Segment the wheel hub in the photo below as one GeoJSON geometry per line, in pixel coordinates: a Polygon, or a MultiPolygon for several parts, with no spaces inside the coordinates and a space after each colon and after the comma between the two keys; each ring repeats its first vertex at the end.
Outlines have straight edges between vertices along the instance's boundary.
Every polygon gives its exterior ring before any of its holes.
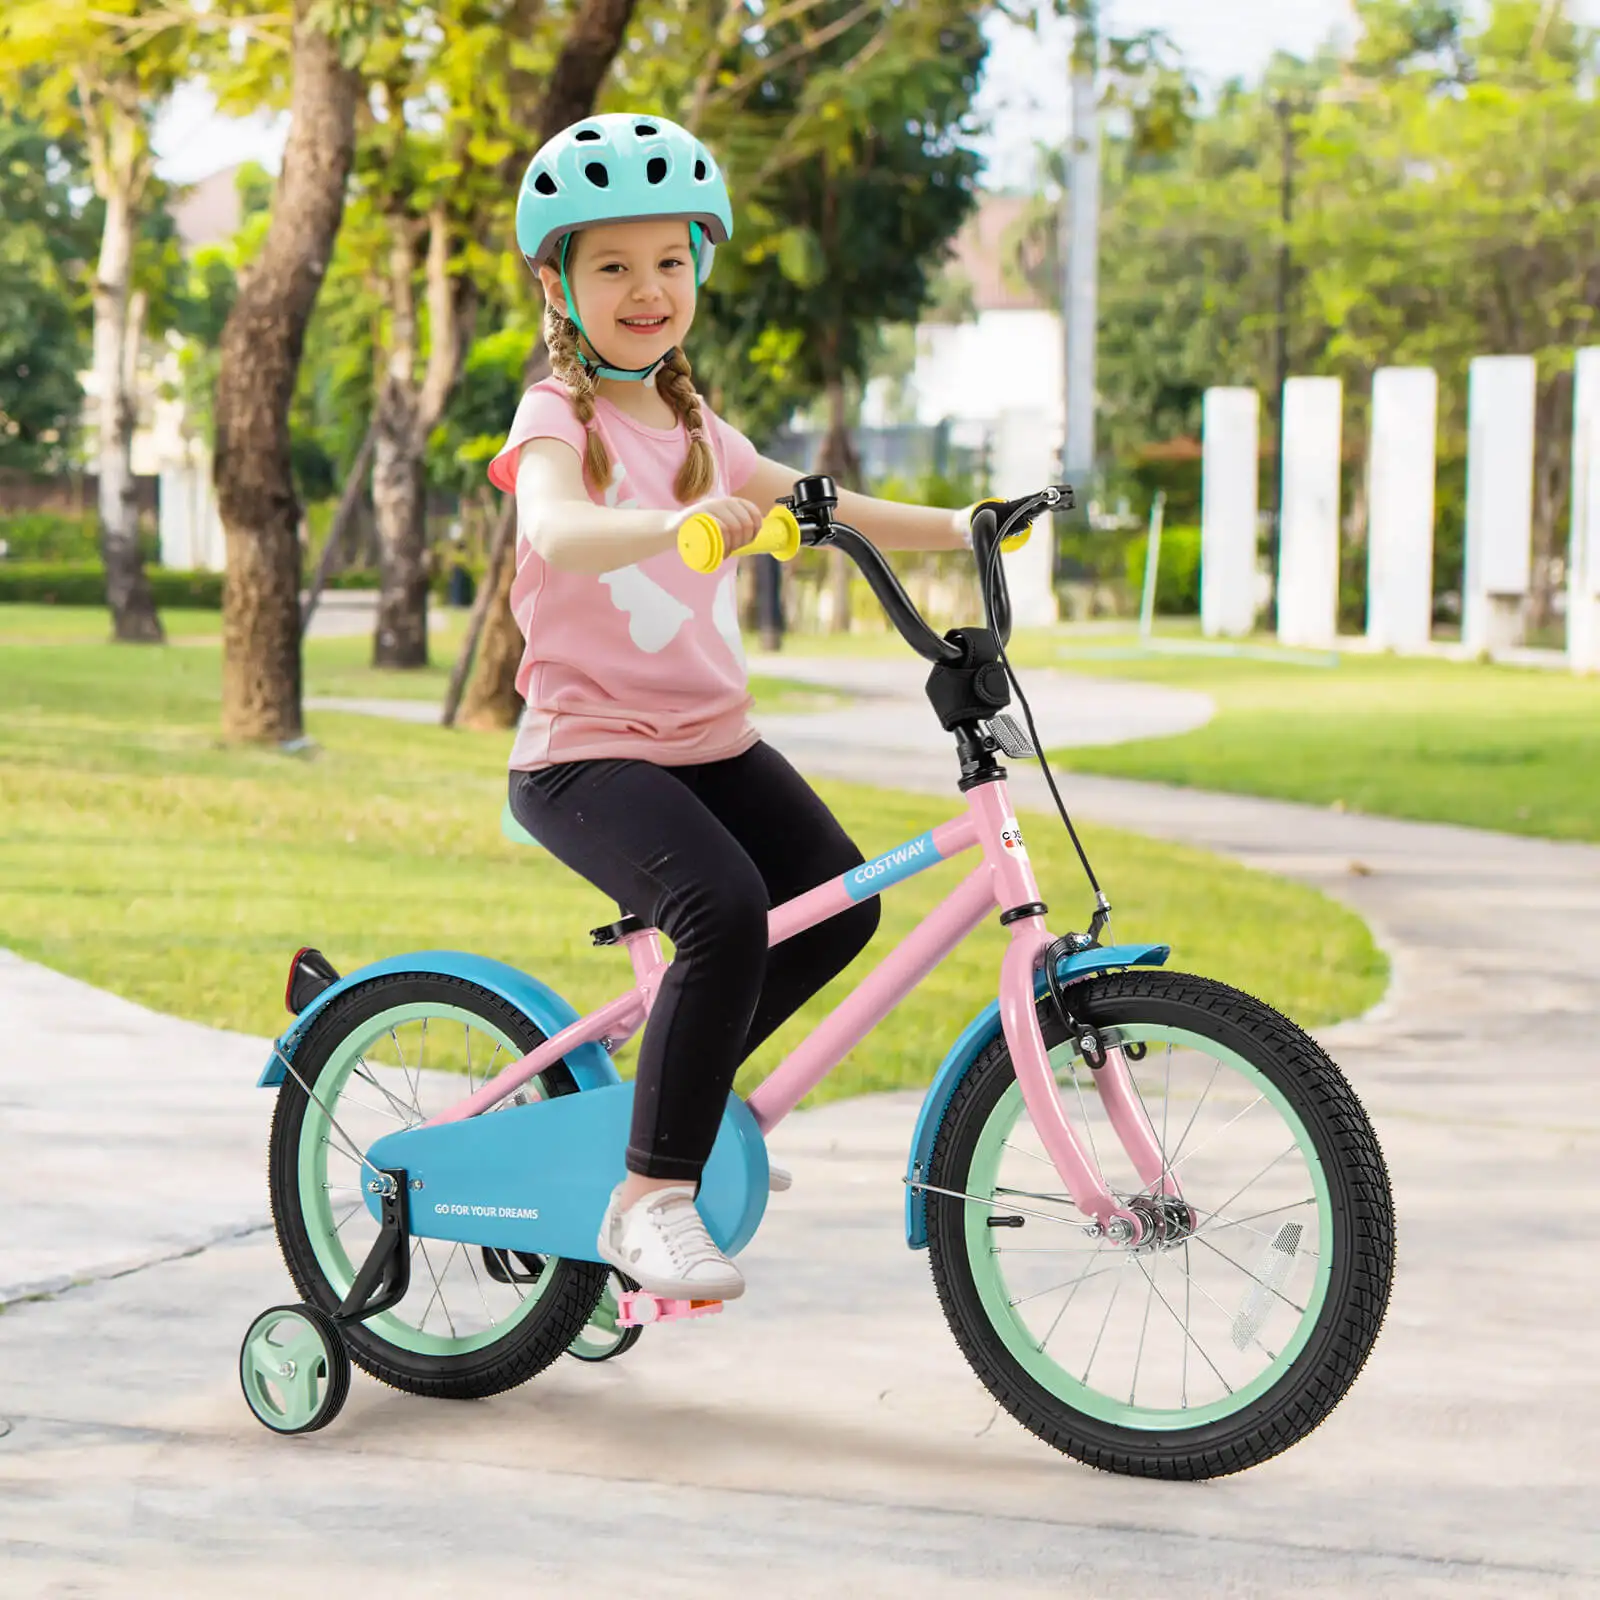
{"type": "Polygon", "coordinates": [[[1139,1241],[1130,1248],[1142,1253],[1169,1250],[1187,1240],[1193,1230],[1193,1214],[1186,1204],[1174,1198],[1139,1195],[1127,1200],[1127,1208],[1139,1218],[1142,1229],[1139,1241]]]}

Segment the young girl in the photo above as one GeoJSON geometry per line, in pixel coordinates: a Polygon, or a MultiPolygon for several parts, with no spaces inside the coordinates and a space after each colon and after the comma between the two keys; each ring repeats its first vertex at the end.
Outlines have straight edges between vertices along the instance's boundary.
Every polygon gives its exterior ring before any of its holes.
{"type": "MultiPolygon", "coordinates": [[[[767,950],[768,909],[860,864],[863,857],[819,798],[753,726],[735,607],[734,562],[707,576],[690,571],[676,552],[679,525],[699,511],[718,519],[730,554],[751,541],[765,511],[801,474],[767,459],[699,399],[682,348],[716,246],[732,235],[730,199],[715,160],[696,138],[659,116],[593,116],[557,134],[532,159],[518,199],[517,245],[542,279],[552,376],[526,392],[489,477],[518,500],[518,538],[512,608],[527,643],[516,683],[528,706],[510,756],[510,805],[517,820],[557,858],[672,940],[676,952],[642,1037],[625,1177],[612,1194],[597,1253],[659,1297],[734,1299],[744,1291],[743,1275],[709,1238],[694,1201],[737,1068],[750,1052],[866,946],[878,923],[875,899],[767,950]]],[[[882,547],[945,549],[969,543],[968,512],[903,506],[841,492],[838,514],[882,547]]]]}

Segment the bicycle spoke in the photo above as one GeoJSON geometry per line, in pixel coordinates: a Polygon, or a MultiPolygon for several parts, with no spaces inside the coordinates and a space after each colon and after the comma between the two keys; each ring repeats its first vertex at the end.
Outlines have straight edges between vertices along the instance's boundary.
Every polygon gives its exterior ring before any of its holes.
{"type": "Polygon", "coordinates": [[[1070,1195],[1064,1192],[1041,1192],[996,1185],[993,1192],[997,1195],[1012,1195],[1022,1198],[1027,1198],[1067,1205],[1075,1204],[1070,1195]]]}
{"type": "Polygon", "coordinates": [[[1098,1158],[1091,1124],[1084,1099],[1078,1073],[1075,1064],[1072,1073],[1072,1082],[1078,1099],[1083,1127],[1089,1141],[1091,1156],[1094,1161],[1096,1171],[1104,1173],[1098,1158]]]}
{"type": "Polygon", "coordinates": [[[377,1080],[368,1069],[363,1058],[352,1071],[353,1076],[361,1077],[381,1094],[394,1109],[391,1113],[397,1121],[410,1122],[413,1109],[377,1080]]]}
{"type": "MultiPolygon", "coordinates": [[[[1194,1241],[1201,1244],[1241,1272],[1303,1316],[1307,1308],[1297,1304],[1272,1285],[1245,1266],[1207,1241],[1196,1236],[1194,1241]]],[[[1298,1229],[1299,1224],[1289,1224],[1288,1227],[1298,1229]]]]}
{"type": "Polygon", "coordinates": [[[1223,1210],[1258,1181],[1279,1162],[1299,1148],[1298,1141],[1291,1143],[1286,1149],[1273,1158],[1243,1186],[1237,1190],[1219,1205],[1218,1210],[1223,1210]]]}
{"type": "MultiPolygon", "coordinates": [[[[1249,1226],[1250,1221],[1317,1204],[1314,1195],[1305,1200],[1286,1203],[1243,1219],[1227,1218],[1223,1213],[1210,1211],[1188,1202],[1192,1210],[1200,1217],[1221,1219],[1214,1224],[1196,1228],[1190,1237],[1199,1239],[1202,1235],[1239,1228],[1256,1237],[1271,1240],[1275,1234],[1249,1226]]],[[[1309,1249],[1301,1249],[1296,1254],[1320,1262],[1320,1252],[1309,1249]]]]}
{"type": "MultiPolygon", "coordinates": [[[[1117,1270],[1116,1266],[1107,1266],[1096,1271],[1091,1270],[1093,1263],[1092,1258],[1089,1267],[1075,1279],[1066,1280],[1007,1302],[1013,1307],[1019,1306],[1069,1287],[1075,1292],[1077,1286],[1095,1277],[1117,1270]]],[[[1062,1308],[1063,1312],[1070,1303],[1071,1294],[1062,1308]]],[[[1054,1322],[1050,1331],[1054,1331],[1054,1322]]]]}
{"type": "Polygon", "coordinates": [[[395,1028],[391,1027],[388,1031],[394,1043],[402,1074],[411,1090],[413,1108],[419,1122],[424,1120],[420,1105],[420,1074],[414,1082],[410,1070],[406,1063],[403,1050],[400,1044],[395,1028]]]}
{"type": "MultiPolygon", "coordinates": [[[[1224,1317],[1230,1321],[1234,1320],[1234,1315],[1208,1291],[1203,1283],[1197,1281],[1194,1286],[1224,1317]]],[[[1277,1360],[1276,1353],[1272,1351],[1255,1335],[1251,1335],[1251,1340],[1268,1356],[1269,1360],[1277,1360]]]]}
{"type": "Polygon", "coordinates": [[[1195,1107],[1172,1155],[1167,1166],[1163,1171],[1163,1179],[1171,1171],[1182,1150],[1190,1132],[1221,1069],[1222,1064],[1220,1060],[1214,1059],[1213,1070],[1207,1085],[1195,1107]]]}
{"type": "Polygon", "coordinates": [[[1187,1410],[1187,1348],[1192,1344],[1197,1352],[1210,1368],[1230,1396],[1235,1392],[1199,1343],[1188,1326],[1190,1307],[1188,1297],[1189,1271],[1187,1259],[1185,1265],[1186,1288],[1185,1299],[1185,1316],[1181,1319],[1154,1282],[1153,1276],[1145,1270],[1143,1262],[1137,1255],[1131,1258],[1149,1282],[1155,1295],[1177,1322],[1185,1337],[1185,1357],[1183,1387],[1183,1408],[1187,1410]]]}
{"type": "Polygon", "coordinates": [[[464,1254],[464,1258],[485,1311],[486,1325],[490,1327],[494,1326],[497,1320],[492,1311],[472,1257],[470,1248],[464,1254]]]}
{"type": "Polygon", "coordinates": [[[1055,1164],[1049,1157],[1040,1155],[1035,1152],[1027,1150],[1003,1140],[1001,1148],[1010,1149],[1015,1153],[1041,1163],[1055,1170],[1055,1164]]]}
{"type": "Polygon", "coordinates": [[[346,1223],[358,1212],[366,1210],[364,1204],[358,1200],[334,1225],[333,1232],[337,1235],[346,1223]]]}
{"type": "Polygon", "coordinates": [[[1150,1312],[1153,1300],[1154,1288],[1153,1276],[1150,1276],[1146,1301],[1130,1387],[1128,1403],[1130,1407],[1135,1405],[1137,1380],[1147,1333],[1150,1312]]]}
{"type": "MultiPolygon", "coordinates": [[[[1104,1315],[1081,1380],[1087,1387],[1089,1374],[1103,1339],[1104,1333],[1117,1299],[1123,1277],[1119,1271],[1104,1315]]],[[[1123,1269],[1135,1258],[1131,1255],[1124,1255],[1121,1265],[1123,1269]]]]}
{"type": "MultiPolygon", "coordinates": [[[[1190,1160],[1198,1153],[1206,1148],[1249,1112],[1266,1100],[1265,1095],[1259,1095],[1220,1128],[1209,1134],[1197,1145],[1179,1159],[1174,1159],[1164,1170],[1161,1181],[1176,1172],[1177,1167],[1190,1160]]],[[[1154,1194],[1153,1190],[1146,1186],[1146,1192],[1154,1194]]]]}
{"type": "MultiPolygon", "coordinates": [[[[443,1296],[442,1286],[439,1275],[435,1272],[424,1242],[419,1240],[424,1263],[434,1284],[434,1292],[424,1309],[421,1319],[417,1326],[420,1331],[425,1329],[427,1318],[436,1299],[439,1303],[453,1337],[457,1337],[456,1332],[443,1296]]],[[[447,1256],[445,1267],[447,1272],[450,1257],[447,1256]]]]}

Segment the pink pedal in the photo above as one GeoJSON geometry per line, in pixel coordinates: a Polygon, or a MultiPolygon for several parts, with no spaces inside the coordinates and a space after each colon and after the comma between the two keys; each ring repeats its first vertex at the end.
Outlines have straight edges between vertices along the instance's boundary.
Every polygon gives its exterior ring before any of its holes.
{"type": "Polygon", "coordinates": [[[618,1298],[618,1326],[627,1327],[698,1317],[721,1312],[725,1303],[720,1300],[694,1300],[662,1298],[644,1291],[625,1291],[618,1298]]]}

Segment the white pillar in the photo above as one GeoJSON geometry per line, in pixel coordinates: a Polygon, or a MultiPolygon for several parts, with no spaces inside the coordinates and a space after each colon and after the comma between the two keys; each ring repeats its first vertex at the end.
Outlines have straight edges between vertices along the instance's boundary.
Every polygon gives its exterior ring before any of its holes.
{"type": "Polygon", "coordinates": [[[1463,642],[1474,652],[1501,650],[1522,642],[1522,605],[1530,582],[1536,367],[1533,356],[1476,357],[1470,366],[1465,580],[1463,586],[1463,642]]]}
{"type": "Polygon", "coordinates": [[[1203,403],[1201,594],[1202,632],[1207,636],[1249,634],[1254,626],[1257,590],[1258,443],[1259,399],[1254,388],[1208,388],[1203,403]]]}
{"type": "MultiPolygon", "coordinates": [[[[997,419],[991,457],[992,492],[1003,498],[1016,498],[1058,481],[1060,425],[1040,410],[1013,409],[1002,411],[997,419]]],[[[1036,518],[1031,537],[1019,551],[1003,557],[1015,626],[1022,627],[1052,626],[1060,619],[1053,577],[1054,531],[1050,516],[1036,518]]]]}
{"type": "Polygon", "coordinates": [[[1590,347],[1577,352],[1575,375],[1575,422],[1572,467],[1572,505],[1568,603],[1568,657],[1575,672],[1600,672],[1600,347],[1590,347]]]}
{"type": "Polygon", "coordinates": [[[1313,648],[1330,648],[1336,643],[1339,578],[1339,526],[1342,407],[1342,384],[1338,378],[1302,377],[1287,380],[1283,392],[1282,523],[1278,585],[1278,637],[1285,644],[1313,648]]]}
{"type": "Polygon", "coordinates": [[[1374,376],[1370,430],[1369,502],[1368,637],[1375,646],[1400,652],[1423,652],[1431,640],[1438,380],[1429,368],[1383,368],[1374,376]]]}

